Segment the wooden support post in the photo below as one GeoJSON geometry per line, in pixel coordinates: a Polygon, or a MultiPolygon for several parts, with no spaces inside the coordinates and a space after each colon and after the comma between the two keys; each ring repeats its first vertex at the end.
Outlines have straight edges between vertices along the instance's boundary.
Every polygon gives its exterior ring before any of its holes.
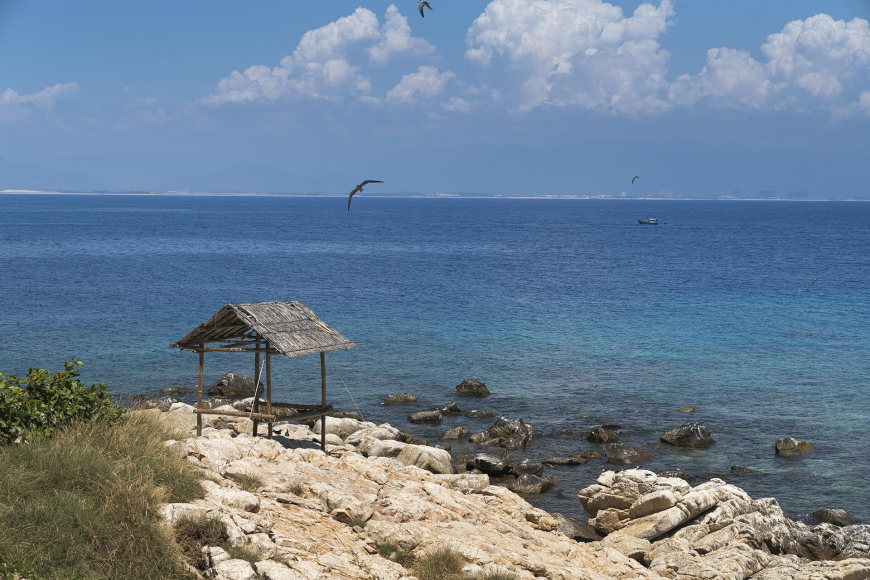
{"type": "MultiPolygon", "coordinates": [[[[203,376],[204,358],[204,354],[201,350],[199,353],[198,378],[198,402],[197,406],[198,408],[202,406],[203,394],[203,376]]],[[[197,436],[202,436],[202,416],[197,413],[197,436]]]]}
{"type": "MultiPolygon", "coordinates": [[[[271,373],[270,362],[271,356],[267,351],[266,358],[266,378],[267,400],[267,409],[266,414],[271,416],[272,412],[271,383],[271,373]]],[[[268,438],[273,439],[273,422],[268,422],[268,438]]],[[[267,341],[266,345],[268,350],[269,343],[267,341]]]]}
{"type": "MultiPolygon", "coordinates": [[[[320,353],[321,377],[322,404],[323,408],[327,406],[326,391],[326,381],[325,358],[325,351],[320,353]]],[[[326,435],[326,420],[327,416],[323,415],[321,418],[321,448],[325,453],[326,435]]]]}
{"type": "MultiPolygon", "coordinates": [[[[260,353],[258,349],[255,355],[255,372],[254,376],[255,380],[255,387],[253,405],[253,413],[259,413],[259,407],[258,403],[259,399],[260,369],[260,353]]],[[[254,418],[253,423],[252,436],[257,437],[258,435],[258,427],[259,421],[254,418]]],[[[259,347],[259,343],[258,341],[257,347],[259,347]]]]}

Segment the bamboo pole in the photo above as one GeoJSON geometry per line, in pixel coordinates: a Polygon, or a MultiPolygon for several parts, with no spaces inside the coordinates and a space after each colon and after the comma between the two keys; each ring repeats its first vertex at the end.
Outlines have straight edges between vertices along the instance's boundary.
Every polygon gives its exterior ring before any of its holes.
{"type": "MultiPolygon", "coordinates": [[[[198,407],[202,405],[203,395],[203,378],[204,356],[204,352],[199,352],[198,379],[198,407]]],[[[197,418],[197,436],[202,436],[202,417],[198,413],[197,418]]]]}
{"type": "MultiPolygon", "coordinates": [[[[271,373],[270,362],[271,356],[267,351],[266,358],[266,373],[267,405],[267,414],[271,416],[272,414],[271,385],[271,373]]],[[[268,422],[268,438],[273,439],[273,422],[268,422]]],[[[266,345],[268,350],[269,343],[267,341],[266,345]]]]}
{"type": "MultiPolygon", "coordinates": [[[[323,407],[327,407],[326,390],[326,381],[325,358],[325,352],[321,351],[320,354],[321,378],[322,404],[323,407]]],[[[326,435],[326,414],[321,419],[321,448],[325,453],[326,435]]]]}

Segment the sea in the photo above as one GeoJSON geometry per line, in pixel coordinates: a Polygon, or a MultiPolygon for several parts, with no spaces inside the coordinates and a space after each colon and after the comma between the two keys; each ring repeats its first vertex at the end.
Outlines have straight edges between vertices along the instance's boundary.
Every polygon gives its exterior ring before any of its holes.
{"type": "MultiPolygon", "coordinates": [[[[168,347],[227,303],[297,300],[355,343],[356,349],[328,353],[328,399],[339,410],[361,412],[365,419],[389,423],[434,443],[451,427],[463,425],[476,434],[493,421],[448,415],[438,427],[409,424],[407,414],[458,402],[462,409],[485,409],[532,424],[539,432],[525,451],[510,450],[512,461],[601,449],[584,437],[597,424],[616,422],[621,442],[648,450],[655,458],[642,466],[653,471],[682,470],[702,480],[719,476],[756,497],[775,497],[786,512],[798,519],[819,508],[842,508],[866,523],[870,518],[870,203],[821,201],[706,201],[455,198],[380,198],[357,194],[349,211],[341,197],[46,195],[0,195],[0,373],[24,375],[29,367],[58,369],[73,356],[84,362],[83,381],[106,384],[114,395],[157,395],[162,388],[195,386],[197,355],[168,347]],[[703,422],[716,444],[699,451],[661,444],[660,435],[689,421],[703,422]],[[776,438],[807,439],[814,448],[804,457],[784,458],[774,454],[776,438]],[[456,398],[455,386],[468,377],[483,380],[492,394],[486,399],[456,398]],[[417,395],[417,404],[385,407],[382,399],[397,392],[417,395]],[[760,474],[732,473],[732,465],[754,469],[760,474]],[[637,224],[655,216],[660,226],[637,224]],[[692,405],[691,415],[675,410],[692,405]]],[[[527,499],[537,507],[586,520],[576,494],[607,469],[622,469],[595,458],[582,466],[546,468],[556,481],[554,489],[527,499]]],[[[319,356],[273,360],[274,399],[295,404],[320,401],[319,356]]],[[[209,386],[227,372],[255,374],[250,355],[210,354],[205,357],[205,381],[209,386]]],[[[469,442],[451,442],[457,455],[474,448],[469,442]]]]}

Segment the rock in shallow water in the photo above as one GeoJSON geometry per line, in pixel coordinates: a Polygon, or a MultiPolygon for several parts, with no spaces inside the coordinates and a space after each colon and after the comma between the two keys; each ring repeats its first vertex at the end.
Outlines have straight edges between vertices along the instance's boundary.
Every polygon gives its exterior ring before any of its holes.
{"type": "Polygon", "coordinates": [[[527,458],[513,466],[513,473],[518,476],[526,474],[530,474],[538,476],[543,475],[544,465],[540,462],[527,458]]]}
{"type": "Polygon", "coordinates": [[[440,411],[437,410],[433,411],[425,411],[409,414],[408,419],[411,423],[426,424],[440,424],[443,420],[443,416],[440,411]]]}
{"type": "Polygon", "coordinates": [[[547,458],[541,461],[543,463],[552,465],[569,466],[574,466],[583,464],[587,462],[586,458],[576,454],[565,456],[556,456],[547,458]]]}
{"type": "Polygon", "coordinates": [[[793,457],[802,456],[812,448],[812,446],[808,441],[802,440],[798,440],[791,437],[785,438],[777,439],[775,445],[776,454],[785,457],[793,457]]]}
{"type": "Polygon", "coordinates": [[[544,478],[528,473],[519,476],[513,483],[508,486],[509,489],[517,493],[538,494],[542,493],[554,487],[555,481],[552,476],[544,478]]]}
{"type": "Polygon", "coordinates": [[[461,414],[462,412],[459,406],[456,402],[452,402],[448,404],[448,405],[441,409],[442,414],[447,415],[452,415],[461,414]]]}
{"type": "Polygon", "coordinates": [[[474,419],[486,419],[494,417],[494,413],[489,410],[470,410],[464,414],[466,417],[474,419]]]}
{"type": "Polygon", "coordinates": [[[457,396],[476,397],[486,397],[490,395],[490,392],[482,380],[481,381],[474,379],[466,379],[456,386],[456,390],[457,396]]]}
{"type": "Polygon", "coordinates": [[[398,462],[408,465],[413,465],[422,469],[438,474],[452,474],[454,471],[450,461],[450,453],[444,450],[427,446],[409,445],[402,450],[396,458],[398,462]]]}
{"type": "Polygon", "coordinates": [[[458,426],[451,429],[444,433],[441,439],[460,439],[469,435],[469,431],[466,427],[462,426],[458,426]]]}
{"type": "Polygon", "coordinates": [[[664,434],[660,437],[661,441],[675,446],[695,448],[706,447],[711,445],[715,442],[711,436],[709,431],[702,423],[696,422],[682,425],[678,428],[664,434]]]}
{"type": "MultiPolygon", "coordinates": [[[[255,385],[254,378],[242,375],[239,375],[228,372],[207,391],[208,396],[233,397],[250,397],[254,395],[255,385]]],[[[261,392],[263,388],[262,383],[260,383],[261,392]]]]}
{"type": "Polygon", "coordinates": [[[588,441],[596,443],[604,443],[619,442],[619,435],[611,431],[602,426],[599,426],[590,431],[586,438],[588,441]]]}
{"type": "Polygon", "coordinates": [[[620,443],[604,444],[604,451],[610,463],[633,464],[637,465],[655,459],[655,457],[649,452],[620,443]]]}
{"type": "Polygon", "coordinates": [[[740,473],[749,474],[753,475],[762,474],[762,472],[749,468],[738,466],[731,466],[730,470],[733,473],[740,473]]]}
{"type": "Polygon", "coordinates": [[[410,394],[395,394],[387,397],[383,402],[384,405],[401,404],[413,403],[417,401],[417,396],[410,394]]]}
{"type": "Polygon", "coordinates": [[[496,476],[502,476],[507,475],[511,472],[512,465],[509,458],[491,453],[476,453],[466,464],[466,469],[470,471],[476,469],[487,475],[496,476]]]}

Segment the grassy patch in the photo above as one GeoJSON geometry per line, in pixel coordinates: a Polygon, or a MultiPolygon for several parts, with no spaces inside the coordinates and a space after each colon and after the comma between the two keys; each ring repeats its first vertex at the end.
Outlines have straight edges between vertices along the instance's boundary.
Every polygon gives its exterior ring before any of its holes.
{"type": "Polygon", "coordinates": [[[417,559],[412,568],[412,572],[420,580],[464,580],[461,570],[465,566],[465,561],[459,552],[449,547],[443,547],[428,552],[417,559]]]}
{"type": "Polygon", "coordinates": [[[259,550],[251,546],[238,546],[234,547],[227,547],[225,548],[231,558],[244,560],[252,564],[262,561],[264,559],[259,550]]]}
{"type": "Polygon", "coordinates": [[[204,516],[181,516],[174,523],[175,540],[189,563],[196,568],[202,570],[206,568],[205,558],[201,549],[206,546],[221,547],[225,545],[228,538],[226,527],[219,517],[212,515],[204,516]]]}
{"type": "Polygon", "coordinates": [[[304,492],[304,487],[298,482],[294,482],[289,484],[284,488],[283,492],[291,494],[298,496],[302,496],[304,492]]]}
{"type": "Polygon", "coordinates": [[[263,480],[259,475],[252,473],[244,473],[231,476],[233,479],[242,490],[250,492],[255,492],[258,488],[263,487],[263,480]]]}
{"type": "Polygon", "coordinates": [[[376,549],[381,556],[396,562],[406,567],[412,564],[414,558],[410,555],[410,551],[403,550],[397,545],[390,543],[378,543],[376,549]]]}
{"type": "Polygon", "coordinates": [[[272,559],[272,560],[282,564],[289,567],[291,562],[290,558],[286,554],[282,554],[278,553],[272,559]]]}
{"type": "Polygon", "coordinates": [[[11,561],[6,554],[0,553],[0,580],[15,580],[19,578],[23,578],[29,580],[41,580],[37,575],[20,565],[11,561]]]}
{"type": "Polygon", "coordinates": [[[364,529],[367,524],[368,520],[360,516],[354,516],[348,521],[347,525],[352,528],[358,526],[364,529]]]}
{"type": "Polygon", "coordinates": [[[144,414],[132,414],[118,422],[103,421],[75,422],[55,432],[52,438],[37,436],[24,445],[16,444],[0,447],[0,549],[16,562],[25,562],[35,573],[58,580],[139,579],[189,579],[189,573],[181,565],[180,550],[159,518],[158,507],[163,502],[186,502],[202,495],[200,477],[186,460],[164,446],[165,432],[158,422],[144,414]]]}
{"type": "Polygon", "coordinates": [[[507,571],[497,571],[495,572],[491,572],[479,577],[478,576],[479,580],[516,580],[516,576],[512,573],[507,571]]]}

